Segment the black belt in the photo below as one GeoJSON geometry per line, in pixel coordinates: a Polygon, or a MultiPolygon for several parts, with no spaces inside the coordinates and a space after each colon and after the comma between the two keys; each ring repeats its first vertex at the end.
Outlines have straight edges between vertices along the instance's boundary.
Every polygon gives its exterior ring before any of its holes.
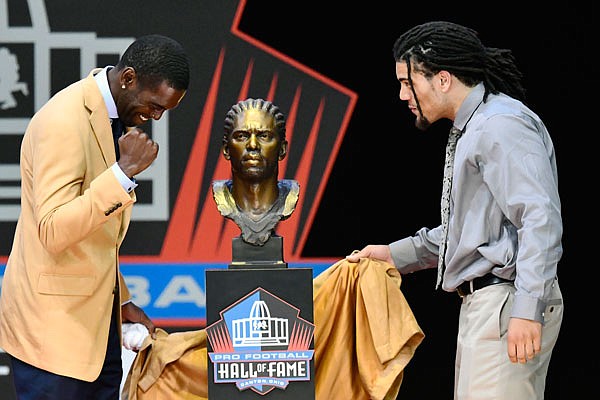
{"type": "Polygon", "coordinates": [[[488,286],[503,283],[513,283],[513,281],[502,278],[496,276],[491,273],[485,275],[480,277],[477,277],[470,281],[466,281],[459,285],[456,290],[459,296],[463,297],[473,293],[475,291],[488,286]]]}

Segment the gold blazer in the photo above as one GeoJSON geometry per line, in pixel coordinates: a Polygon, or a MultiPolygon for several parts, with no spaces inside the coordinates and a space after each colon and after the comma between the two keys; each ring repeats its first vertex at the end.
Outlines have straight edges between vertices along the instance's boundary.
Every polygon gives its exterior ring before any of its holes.
{"type": "Polygon", "coordinates": [[[15,357],[29,364],[54,373],[88,381],[94,381],[99,375],[105,355],[113,300],[113,291],[118,275],[122,302],[130,298],[118,265],[118,252],[130,222],[131,206],[136,200],[134,192],[127,193],[109,168],[115,161],[115,150],[106,106],[93,76],[101,69],[94,69],[88,76],[57,93],[33,116],[23,138],[20,155],[21,169],[21,213],[18,220],[13,244],[2,283],[0,306],[0,347],[15,357]]]}

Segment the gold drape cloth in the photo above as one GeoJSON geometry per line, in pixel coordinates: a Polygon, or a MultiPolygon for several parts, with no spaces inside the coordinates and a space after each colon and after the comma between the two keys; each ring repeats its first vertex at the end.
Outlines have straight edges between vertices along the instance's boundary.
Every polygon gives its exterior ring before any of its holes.
{"type": "MultiPolygon", "coordinates": [[[[394,266],[378,260],[364,259],[357,263],[351,263],[343,259],[330,266],[313,280],[315,359],[315,400],[393,400],[398,396],[405,368],[414,355],[424,336],[400,288],[402,278],[394,266]]],[[[205,330],[170,333],[158,328],[156,339],[146,338],[130,369],[124,385],[122,396],[124,400],[208,400],[207,375],[207,339],[205,330]]]]}

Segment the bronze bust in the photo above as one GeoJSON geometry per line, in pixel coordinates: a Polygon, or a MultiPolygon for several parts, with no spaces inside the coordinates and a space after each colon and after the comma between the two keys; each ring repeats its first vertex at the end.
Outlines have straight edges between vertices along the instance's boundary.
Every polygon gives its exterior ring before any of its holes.
{"type": "Polygon", "coordinates": [[[225,117],[222,151],[225,158],[230,161],[232,176],[231,180],[217,180],[213,182],[213,195],[219,211],[225,217],[234,221],[240,229],[243,241],[252,245],[263,246],[274,233],[274,229],[280,221],[288,218],[294,210],[299,197],[299,185],[296,180],[278,179],[279,163],[287,155],[286,124],[285,116],[276,105],[266,100],[250,98],[239,102],[232,106],[225,117]]]}

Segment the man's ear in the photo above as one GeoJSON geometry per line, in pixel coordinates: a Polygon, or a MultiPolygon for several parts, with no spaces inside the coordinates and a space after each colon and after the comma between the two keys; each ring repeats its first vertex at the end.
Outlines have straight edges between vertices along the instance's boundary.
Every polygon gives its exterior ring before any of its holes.
{"type": "Polygon", "coordinates": [[[223,144],[222,148],[222,152],[226,160],[230,160],[230,158],[229,149],[227,144],[223,144]]]}
{"type": "Polygon", "coordinates": [[[441,70],[438,74],[438,77],[441,90],[445,92],[445,91],[449,90],[450,86],[452,82],[452,78],[453,78],[451,73],[445,70],[441,70]]]}
{"type": "Polygon", "coordinates": [[[123,88],[135,85],[137,80],[137,74],[134,68],[132,67],[125,67],[120,73],[120,86],[123,88]]]}
{"type": "Polygon", "coordinates": [[[282,141],[279,152],[279,160],[283,160],[286,157],[287,153],[287,149],[288,143],[285,139],[284,141],[282,141]]]}

